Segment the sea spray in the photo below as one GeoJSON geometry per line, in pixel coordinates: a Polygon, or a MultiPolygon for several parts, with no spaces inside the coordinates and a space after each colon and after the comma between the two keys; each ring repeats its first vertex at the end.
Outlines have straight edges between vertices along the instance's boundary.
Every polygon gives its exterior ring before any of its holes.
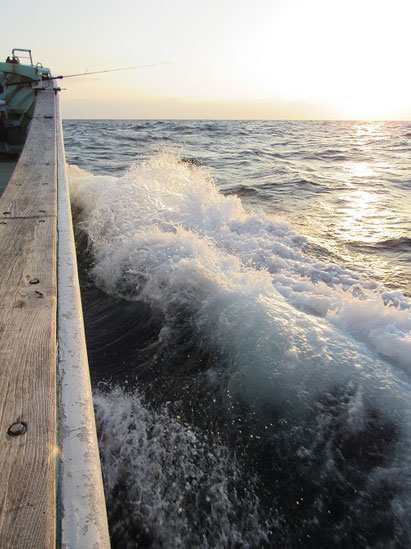
{"type": "Polygon", "coordinates": [[[95,395],[96,417],[100,430],[100,440],[110,521],[114,525],[111,532],[112,543],[121,547],[149,546],[154,547],[264,547],[270,535],[270,528],[275,529],[279,523],[278,517],[273,516],[264,522],[259,515],[259,501],[253,490],[253,480],[246,486],[241,484],[240,474],[234,453],[217,441],[210,440],[204,433],[198,432],[183,422],[175,407],[165,405],[157,412],[146,405],[138,392],[127,392],[117,387],[108,393],[98,391],[95,395]]]}
{"type": "MultiPolygon", "coordinates": [[[[133,167],[122,178],[92,177],[83,173],[73,181],[73,200],[82,210],[80,225],[89,240],[93,262],[91,274],[97,286],[118,299],[146,303],[160,314],[162,321],[150,367],[150,382],[142,386],[136,378],[132,383],[134,390],[144,391],[155,406],[146,417],[164,413],[167,402],[177,407],[184,424],[208,437],[212,456],[215,448],[227,448],[236,464],[237,486],[248,486],[250,495],[240,514],[250,506],[259,509],[256,524],[270,544],[336,544],[404,543],[411,538],[405,517],[410,509],[409,476],[410,458],[409,305],[399,291],[391,295],[372,280],[344,267],[316,259],[310,252],[310,243],[288,224],[261,212],[247,213],[238,198],[221,196],[206,170],[186,164],[167,154],[133,167]],[[386,533],[378,531],[378,522],[384,522],[386,533]]],[[[110,440],[115,437],[120,416],[111,413],[110,422],[98,412],[106,477],[111,475],[110,440]]],[[[120,401],[120,409],[132,408],[140,393],[132,391],[122,396],[115,392],[99,395],[101,410],[114,398],[120,401]]],[[[189,538],[197,528],[197,520],[190,517],[186,538],[175,536],[175,546],[189,546],[189,538]]],[[[136,528],[146,514],[138,505],[127,528],[136,528]]],[[[130,439],[124,446],[125,464],[119,467],[125,472],[129,453],[140,443],[130,439]]],[[[132,474],[125,491],[132,496],[141,484],[132,474]]],[[[109,482],[109,498],[115,495],[121,482],[109,482]]],[[[200,467],[206,476],[212,472],[204,461],[200,467]]],[[[150,536],[154,538],[160,528],[152,523],[150,536]]],[[[240,528],[234,520],[232,540],[240,528]]],[[[227,536],[223,545],[231,546],[227,536]]],[[[131,370],[139,365],[129,362],[131,370]]]]}
{"type": "MultiPolygon", "coordinates": [[[[248,276],[243,276],[242,283],[262,273],[268,281],[267,272],[273,286],[295,309],[324,318],[335,325],[349,331],[350,335],[366,343],[385,358],[399,364],[407,370],[411,368],[411,322],[410,305],[398,291],[394,300],[386,299],[386,293],[371,280],[335,264],[316,261],[309,254],[309,243],[285,222],[276,220],[259,211],[253,214],[246,213],[237,197],[223,197],[206,170],[180,162],[173,155],[163,154],[155,157],[149,162],[134,166],[121,178],[100,177],[88,178],[88,184],[83,186],[74,183],[82,173],[73,169],[74,200],[88,211],[83,226],[91,242],[96,259],[95,275],[101,285],[115,293],[115,286],[126,273],[112,272],[104,262],[113,264],[114,253],[117,263],[131,253],[137,254],[144,253],[144,266],[152,257],[154,267],[165,275],[181,262],[198,257],[203,267],[214,261],[241,262],[241,268],[220,268],[223,275],[248,269],[248,276]],[[361,326],[356,322],[360,310],[361,326]],[[156,251],[164,256],[164,261],[162,256],[154,258],[156,251]],[[177,253],[169,251],[177,247],[177,253]]],[[[149,276],[147,283],[156,285],[155,276],[149,276]]],[[[127,274],[133,275],[132,264],[127,274]]]]}

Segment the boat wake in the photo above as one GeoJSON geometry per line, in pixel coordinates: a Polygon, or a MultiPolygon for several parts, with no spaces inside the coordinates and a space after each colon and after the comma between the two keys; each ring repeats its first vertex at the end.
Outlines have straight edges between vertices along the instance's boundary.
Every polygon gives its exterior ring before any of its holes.
{"type": "MultiPolygon", "coordinates": [[[[73,201],[78,210],[77,229],[87,237],[91,279],[94,285],[115,303],[116,317],[108,312],[101,335],[94,338],[89,349],[92,369],[104,364],[102,379],[111,381],[97,392],[96,406],[112,536],[120,546],[186,547],[259,546],[377,545],[399,546],[411,540],[407,517],[410,511],[410,415],[411,321],[409,304],[400,292],[387,292],[371,279],[340,265],[315,259],[310,242],[285,221],[272,218],[261,211],[247,212],[237,196],[222,196],[205,168],[180,161],[171,154],[162,154],[129,169],[123,177],[95,177],[75,167],[70,168],[73,201]],[[112,334],[108,354],[107,339],[110,329],[112,334]]],[[[102,309],[91,301],[88,324],[98,322],[102,309]]]]}

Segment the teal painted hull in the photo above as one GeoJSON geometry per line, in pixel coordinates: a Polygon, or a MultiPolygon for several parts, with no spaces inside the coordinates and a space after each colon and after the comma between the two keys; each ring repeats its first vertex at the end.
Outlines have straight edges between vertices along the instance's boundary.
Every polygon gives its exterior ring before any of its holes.
{"type": "Polygon", "coordinates": [[[26,138],[35,107],[36,97],[34,88],[41,82],[44,76],[50,76],[50,71],[40,66],[21,64],[19,58],[14,56],[7,58],[6,62],[0,64],[0,156],[18,156],[23,149],[26,138]]]}

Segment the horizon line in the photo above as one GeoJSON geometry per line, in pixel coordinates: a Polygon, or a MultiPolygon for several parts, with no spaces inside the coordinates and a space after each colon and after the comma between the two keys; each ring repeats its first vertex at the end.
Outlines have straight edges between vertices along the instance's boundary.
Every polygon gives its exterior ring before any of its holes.
{"type": "Polygon", "coordinates": [[[94,120],[108,120],[112,121],[116,120],[121,121],[131,120],[146,121],[204,121],[249,122],[263,121],[266,122],[362,122],[366,123],[377,122],[379,123],[384,122],[411,122],[411,119],[361,119],[362,118],[354,119],[347,119],[343,118],[339,119],[335,118],[324,119],[312,118],[313,119],[305,118],[276,119],[274,118],[190,118],[139,118],[120,118],[106,117],[100,118],[92,117],[94,118],[78,117],[63,117],[63,120],[85,120],[89,121],[94,120]]]}

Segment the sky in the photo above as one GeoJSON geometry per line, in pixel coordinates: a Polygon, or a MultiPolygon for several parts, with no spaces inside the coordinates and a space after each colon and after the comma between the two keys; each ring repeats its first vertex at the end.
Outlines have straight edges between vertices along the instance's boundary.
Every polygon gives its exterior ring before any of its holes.
{"type": "Polygon", "coordinates": [[[411,18],[411,0],[173,0],[73,0],[66,2],[55,0],[19,0],[17,11],[10,1],[2,9],[1,55],[5,58],[13,47],[31,48],[35,60],[50,68],[55,76],[141,65],[156,65],[136,70],[62,79],[62,113],[64,118],[131,118],[154,119],[162,118],[193,119],[314,119],[411,120],[410,24],[411,18]]]}

